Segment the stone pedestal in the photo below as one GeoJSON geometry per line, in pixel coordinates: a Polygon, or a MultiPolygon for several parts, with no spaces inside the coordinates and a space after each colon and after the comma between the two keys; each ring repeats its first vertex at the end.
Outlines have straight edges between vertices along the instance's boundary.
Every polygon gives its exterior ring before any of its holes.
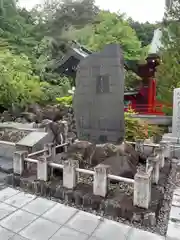
{"type": "Polygon", "coordinates": [[[49,170],[48,163],[50,159],[49,160],[49,156],[44,155],[40,157],[37,164],[37,178],[38,180],[47,181],[49,180],[49,170]]]}
{"type": "Polygon", "coordinates": [[[148,209],[149,207],[150,202],[151,198],[151,174],[149,173],[142,172],[138,172],[135,176],[134,181],[135,179],[134,186],[134,205],[143,208],[148,209]]]}
{"type": "Polygon", "coordinates": [[[22,175],[22,174],[24,170],[25,162],[25,158],[27,158],[28,154],[28,152],[26,151],[18,151],[14,153],[13,162],[13,170],[15,174],[17,174],[22,175]]]}
{"type": "Polygon", "coordinates": [[[79,166],[79,165],[78,161],[74,160],[68,160],[64,162],[63,175],[63,186],[69,189],[72,189],[76,187],[78,178],[78,173],[76,172],[76,168],[80,167],[79,166]]]}
{"type": "Polygon", "coordinates": [[[163,139],[163,141],[169,141],[172,146],[173,144],[173,147],[171,147],[171,153],[170,157],[173,158],[180,158],[180,88],[176,88],[175,90],[174,88],[173,101],[173,110],[172,127],[172,133],[164,134],[163,139]]]}
{"type": "Polygon", "coordinates": [[[160,159],[159,155],[155,155],[157,156],[152,156],[148,157],[148,161],[149,165],[153,167],[153,170],[151,174],[152,182],[153,183],[158,184],[159,179],[160,165],[160,159]]]}
{"type": "Polygon", "coordinates": [[[99,195],[97,196],[105,197],[107,195],[108,187],[108,175],[110,168],[108,165],[100,164],[97,166],[96,166],[94,170],[95,170],[94,180],[93,185],[93,191],[94,195],[99,195]]]}

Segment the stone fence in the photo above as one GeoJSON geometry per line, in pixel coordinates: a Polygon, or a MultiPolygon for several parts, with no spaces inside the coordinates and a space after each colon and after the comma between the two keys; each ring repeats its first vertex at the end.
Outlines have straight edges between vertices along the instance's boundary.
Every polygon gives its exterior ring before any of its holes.
{"type": "Polygon", "coordinates": [[[25,151],[18,151],[14,153],[13,164],[14,174],[22,175],[27,165],[26,163],[37,163],[37,179],[43,181],[49,181],[50,173],[49,169],[62,169],[63,173],[63,187],[69,189],[73,189],[77,186],[79,173],[83,173],[85,174],[94,176],[93,183],[93,194],[98,196],[105,197],[108,192],[109,180],[115,180],[119,182],[124,182],[133,185],[134,192],[133,205],[143,208],[148,209],[150,204],[151,198],[151,184],[158,184],[159,178],[159,173],[160,169],[164,167],[165,157],[169,157],[167,151],[169,144],[165,142],[161,142],[160,146],[155,146],[153,154],[147,158],[145,170],[136,173],[134,179],[131,179],[113,175],[110,174],[110,168],[108,165],[100,164],[94,168],[94,171],[90,170],[84,169],[79,168],[79,161],[70,159],[64,162],[64,164],[59,164],[53,163],[56,153],[56,149],[60,147],[64,147],[67,152],[67,145],[70,143],[65,143],[55,147],[53,144],[46,144],[43,150],[33,153],[29,154],[25,151]],[[39,155],[39,160],[33,158],[39,155]]]}

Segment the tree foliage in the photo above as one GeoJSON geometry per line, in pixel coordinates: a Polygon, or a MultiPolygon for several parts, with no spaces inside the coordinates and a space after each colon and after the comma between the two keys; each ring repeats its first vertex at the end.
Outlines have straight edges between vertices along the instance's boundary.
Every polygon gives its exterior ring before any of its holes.
{"type": "MultiPolygon", "coordinates": [[[[60,75],[55,72],[53,66],[66,52],[71,45],[71,40],[77,40],[82,44],[94,51],[100,50],[106,44],[115,42],[121,44],[126,59],[143,59],[147,52],[148,47],[141,47],[149,44],[154,25],[146,24],[142,24],[125,19],[123,15],[100,10],[95,4],[95,0],[84,0],[80,1],[66,0],[46,0],[45,3],[37,7],[30,11],[20,8],[16,1],[12,0],[0,0],[0,61],[1,67],[0,80],[1,84],[0,89],[0,104],[7,108],[11,106],[13,102],[18,105],[24,106],[32,102],[36,102],[41,101],[42,105],[48,102],[54,102],[56,98],[60,98],[67,95],[68,90],[71,88],[72,80],[60,75]]],[[[140,79],[132,72],[126,73],[126,83],[129,87],[133,87],[140,79]]]]}
{"type": "Polygon", "coordinates": [[[135,30],[131,28],[126,20],[124,20],[123,15],[118,15],[114,13],[111,13],[107,11],[101,11],[96,17],[94,23],[90,25],[89,25],[77,32],[76,36],[78,41],[89,48],[90,49],[94,51],[97,51],[103,48],[105,44],[114,43],[118,43],[120,44],[122,48],[124,53],[124,57],[127,59],[139,58],[141,53],[141,44],[137,37],[135,30]]]}
{"type": "Polygon", "coordinates": [[[24,55],[13,55],[10,51],[1,51],[0,54],[0,105],[6,108],[11,108],[13,104],[17,105],[21,107],[25,107],[28,104],[40,101],[43,95],[40,85],[40,81],[39,77],[33,75],[31,65],[29,59],[24,55]]]}
{"type": "MultiPolygon", "coordinates": [[[[179,46],[180,30],[179,20],[180,12],[180,1],[178,0],[174,0],[176,1],[173,1],[172,9],[168,10],[167,9],[165,20],[164,18],[163,33],[163,37],[162,39],[163,47],[161,50],[161,57],[162,61],[159,67],[158,68],[157,74],[158,84],[158,98],[163,102],[166,104],[172,104],[173,100],[173,92],[174,88],[180,87],[180,44],[179,46]]],[[[172,109],[171,108],[167,108],[166,110],[165,108],[166,113],[170,114],[172,113],[172,109]]]]}

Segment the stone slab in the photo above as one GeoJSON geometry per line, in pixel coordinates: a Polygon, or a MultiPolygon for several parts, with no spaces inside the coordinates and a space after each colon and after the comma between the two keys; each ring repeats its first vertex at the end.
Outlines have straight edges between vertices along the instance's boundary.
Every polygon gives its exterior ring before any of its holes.
{"type": "Polygon", "coordinates": [[[63,224],[65,223],[78,212],[78,210],[74,208],[68,207],[70,206],[64,206],[63,204],[59,204],[59,203],[57,204],[43,215],[42,216],[42,217],[58,224],[63,224]]]}
{"type": "Polygon", "coordinates": [[[169,239],[174,240],[179,240],[180,238],[179,239],[180,233],[180,222],[175,222],[170,220],[168,224],[167,236],[167,240],[169,237],[169,239]]]}
{"type": "Polygon", "coordinates": [[[22,207],[36,198],[36,196],[26,193],[22,192],[18,193],[17,195],[13,196],[5,201],[5,203],[6,203],[15,207],[20,208],[22,207]]]}
{"type": "Polygon", "coordinates": [[[4,201],[15,195],[19,193],[21,191],[16,190],[12,188],[8,188],[10,187],[6,188],[0,191],[0,201],[4,201]]]}
{"type": "Polygon", "coordinates": [[[53,138],[52,134],[50,134],[46,132],[42,132],[36,131],[38,132],[32,132],[27,135],[27,136],[22,139],[17,143],[16,144],[16,151],[24,151],[33,152],[38,151],[43,149],[44,145],[44,144],[53,142],[53,138]]]}
{"type": "Polygon", "coordinates": [[[30,133],[25,137],[18,142],[17,145],[21,145],[25,146],[32,147],[40,141],[40,140],[48,135],[48,133],[44,132],[32,132],[30,133]]]}
{"type": "Polygon", "coordinates": [[[23,207],[22,209],[27,211],[36,215],[41,215],[43,214],[54,206],[55,206],[56,203],[52,201],[46,199],[40,198],[38,198],[32,201],[28,204],[23,207]]]}
{"type": "Polygon", "coordinates": [[[14,234],[14,233],[4,228],[3,229],[0,225],[0,239],[5,240],[9,240],[14,234]]]}
{"type": "Polygon", "coordinates": [[[33,221],[37,218],[36,216],[27,212],[20,210],[18,210],[4,219],[0,221],[0,225],[5,228],[10,230],[16,233],[17,233],[23,229],[27,226],[33,221]]]}
{"type": "MultiPolygon", "coordinates": [[[[13,171],[13,154],[11,158],[1,157],[0,158],[0,171],[7,173],[12,173],[13,171]]],[[[14,155],[14,152],[13,153],[14,155]]]]}
{"type": "Polygon", "coordinates": [[[89,235],[91,235],[95,229],[96,229],[100,222],[100,217],[98,217],[89,213],[83,212],[84,211],[80,211],[65,225],[68,227],[89,235]]]}
{"type": "Polygon", "coordinates": [[[17,209],[4,203],[0,203],[0,220],[6,217],[10,214],[16,211],[17,209]]]}
{"type": "Polygon", "coordinates": [[[27,240],[27,238],[25,238],[19,235],[15,235],[9,240],[27,240]]]}
{"type": "Polygon", "coordinates": [[[51,238],[49,239],[52,240],[86,240],[88,239],[88,235],[87,235],[83,233],[81,233],[77,231],[66,227],[62,227],[61,229],[60,227],[60,231],[59,229],[56,234],[51,238]]]}
{"type": "Polygon", "coordinates": [[[16,149],[15,145],[10,144],[12,143],[5,142],[1,142],[0,140],[0,157],[4,158],[8,158],[12,159],[13,157],[13,155],[16,149]]]}
{"type": "Polygon", "coordinates": [[[128,237],[127,240],[164,240],[164,237],[160,236],[156,234],[155,234],[145,231],[133,228],[128,237]]]}
{"type": "Polygon", "coordinates": [[[28,239],[37,240],[49,240],[57,231],[60,227],[61,226],[57,224],[41,218],[40,218],[36,220],[23,230],[19,233],[22,236],[28,239]]]}
{"type": "Polygon", "coordinates": [[[112,239],[113,240],[117,240],[121,239],[122,240],[126,240],[128,235],[129,230],[130,232],[131,227],[130,227],[127,225],[126,225],[119,223],[108,220],[104,220],[92,235],[98,239],[108,240],[112,239]]]}
{"type": "Polygon", "coordinates": [[[174,193],[172,201],[172,206],[179,207],[180,209],[180,196],[179,195],[175,195],[174,193]]]}
{"type": "Polygon", "coordinates": [[[173,221],[179,221],[180,223],[180,208],[178,207],[172,206],[171,209],[169,217],[171,219],[173,219],[173,221]]]}

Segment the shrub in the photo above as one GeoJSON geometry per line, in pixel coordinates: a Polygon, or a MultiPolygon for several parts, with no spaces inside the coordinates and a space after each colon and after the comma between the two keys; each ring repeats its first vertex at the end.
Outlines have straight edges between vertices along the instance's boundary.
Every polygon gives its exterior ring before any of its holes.
{"type": "Polygon", "coordinates": [[[140,119],[131,117],[132,114],[136,114],[134,112],[130,111],[129,112],[125,112],[125,126],[126,130],[125,139],[129,141],[135,141],[138,139],[145,139],[158,135],[160,135],[162,131],[163,130],[156,125],[149,125],[147,121],[143,121],[140,119]]]}
{"type": "Polygon", "coordinates": [[[72,105],[73,97],[72,95],[63,97],[59,98],[56,98],[57,102],[62,105],[69,107],[73,106],[72,105]]]}
{"type": "Polygon", "coordinates": [[[40,79],[36,76],[34,76],[32,70],[30,62],[25,55],[21,55],[17,56],[12,54],[9,50],[4,50],[0,52],[0,105],[6,108],[11,108],[13,104],[23,108],[29,104],[39,102],[43,96],[42,90],[40,86],[40,79]]]}

